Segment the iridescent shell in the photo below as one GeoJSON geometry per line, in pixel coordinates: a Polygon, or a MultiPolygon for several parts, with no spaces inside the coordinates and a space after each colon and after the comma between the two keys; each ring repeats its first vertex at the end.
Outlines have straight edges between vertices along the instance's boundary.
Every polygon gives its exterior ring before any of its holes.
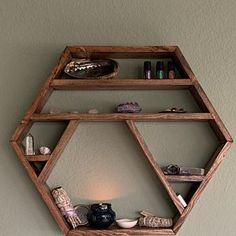
{"type": "Polygon", "coordinates": [[[69,63],[67,64],[64,70],[65,73],[72,77],[79,79],[111,79],[115,77],[117,75],[119,67],[118,63],[115,61],[110,59],[98,60],[75,59],[74,59],[69,63]]]}

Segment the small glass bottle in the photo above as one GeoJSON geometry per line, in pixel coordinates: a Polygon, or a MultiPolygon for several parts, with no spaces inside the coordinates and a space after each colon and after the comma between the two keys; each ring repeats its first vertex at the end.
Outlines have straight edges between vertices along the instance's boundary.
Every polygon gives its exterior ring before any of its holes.
{"type": "Polygon", "coordinates": [[[175,79],[175,67],[173,62],[171,61],[168,62],[168,68],[167,66],[168,70],[168,78],[171,79],[175,79]]]}
{"type": "Polygon", "coordinates": [[[144,64],[144,78],[147,79],[151,79],[151,61],[145,61],[144,64]]]}
{"type": "Polygon", "coordinates": [[[156,75],[157,79],[164,79],[164,63],[161,61],[157,61],[156,66],[156,75]]]}
{"type": "Polygon", "coordinates": [[[34,148],[34,139],[32,135],[30,134],[29,133],[26,137],[26,141],[25,154],[28,155],[35,155],[34,148]]]}

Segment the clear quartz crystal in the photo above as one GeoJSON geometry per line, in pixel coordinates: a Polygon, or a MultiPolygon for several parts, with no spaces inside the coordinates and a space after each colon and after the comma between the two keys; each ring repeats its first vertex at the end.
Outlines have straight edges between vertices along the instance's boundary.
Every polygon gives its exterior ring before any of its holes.
{"type": "Polygon", "coordinates": [[[25,154],[28,155],[35,155],[34,148],[34,139],[32,135],[30,134],[29,133],[26,137],[26,143],[25,154]]]}

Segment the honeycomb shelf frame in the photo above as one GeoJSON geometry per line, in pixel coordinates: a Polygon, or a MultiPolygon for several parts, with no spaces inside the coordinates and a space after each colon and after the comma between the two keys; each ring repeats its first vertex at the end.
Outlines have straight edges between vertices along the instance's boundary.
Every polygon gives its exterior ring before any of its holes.
{"type": "Polygon", "coordinates": [[[130,235],[176,235],[199,198],[202,192],[223,160],[233,141],[231,136],[211,103],[191,69],[178,46],[66,46],[54,68],[48,78],[40,89],[34,101],[25,114],[22,120],[18,125],[10,140],[10,143],[25,170],[35,186],[64,235],[71,236],[83,236],[87,235],[102,236],[121,235],[125,236],[130,235]],[[72,229],[66,221],[57,207],[51,195],[50,189],[46,182],[53,168],[77,127],[80,121],[121,121],[126,123],[130,131],[144,154],[144,156],[160,180],[162,184],[178,211],[178,213],[174,219],[174,224],[172,228],[164,229],[154,229],[138,227],[131,229],[119,229],[115,226],[105,230],[97,230],[86,227],[81,227],[77,229],[72,229]],[[119,90],[134,89],[138,90],[145,89],[160,90],[185,89],[189,90],[202,111],[198,113],[173,114],[153,113],[125,114],[111,113],[102,113],[96,114],[80,113],[76,114],[66,113],[50,114],[41,112],[53,90],[87,90],[92,89],[98,90],[101,89],[119,90]],[[137,127],[134,121],[207,121],[216,135],[219,141],[219,146],[205,168],[205,176],[168,176],[163,173],[155,158],[149,149],[137,127]],[[88,79],[84,80],[68,79],[63,74],[63,70],[66,65],[71,59],[76,58],[83,58],[102,59],[106,58],[121,59],[147,58],[151,59],[170,58],[174,61],[178,68],[182,77],[177,79],[153,80],[146,80],[141,78],[125,79],[116,78],[108,80],[96,80],[88,79]],[[54,150],[50,155],[46,155],[26,156],[22,144],[22,140],[29,131],[34,122],[46,122],[44,121],[56,122],[61,121],[66,123],[67,125],[54,150]],[[198,182],[199,186],[196,188],[191,197],[186,208],[183,207],[172,187],[170,182],[198,182]],[[47,163],[38,175],[32,165],[36,161],[43,161],[47,163]]]}

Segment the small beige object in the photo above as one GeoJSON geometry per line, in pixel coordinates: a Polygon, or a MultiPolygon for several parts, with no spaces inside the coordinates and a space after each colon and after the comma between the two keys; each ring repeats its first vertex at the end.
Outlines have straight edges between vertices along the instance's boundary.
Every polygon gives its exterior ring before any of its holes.
{"type": "Polygon", "coordinates": [[[39,150],[40,154],[45,155],[51,154],[51,152],[50,148],[46,147],[47,146],[43,146],[39,148],[39,150]]]}
{"type": "Polygon", "coordinates": [[[73,114],[78,114],[80,112],[76,110],[72,111],[69,112],[73,114]]]}
{"type": "Polygon", "coordinates": [[[57,108],[53,108],[49,110],[50,115],[51,114],[55,114],[60,113],[60,109],[57,108]]]}
{"type": "Polygon", "coordinates": [[[155,215],[149,212],[145,211],[141,211],[140,214],[145,217],[148,216],[155,216],[155,215]]]}
{"type": "Polygon", "coordinates": [[[88,112],[88,113],[93,114],[97,114],[98,112],[98,110],[96,109],[90,109],[88,112]]]}
{"type": "Polygon", "coordinates": [[[170,218],[163,218],[156,216],[147,216],[145,217],[140,217],[139,220],[139,226],[149,227],[156,228],[168,228],[172,226],[173,224],[173,220],[170,218]]]}
{"type": "Polygon", "coordinates": [[[73,228],[75,228],[79,226],[82,222],[76,213],[71,201],[65,190],[61,187],[58,187],[54,189],[51,192],[57,206],[60,210],[62,214],[66,219],[68,223],[70,223],[73,228]]]}

